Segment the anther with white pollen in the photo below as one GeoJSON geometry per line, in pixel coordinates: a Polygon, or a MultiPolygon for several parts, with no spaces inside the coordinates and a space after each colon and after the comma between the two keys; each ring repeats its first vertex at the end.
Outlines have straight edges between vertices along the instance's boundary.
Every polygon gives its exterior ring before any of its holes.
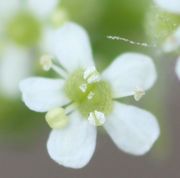
{"type": "Polygon", "coordinates": [[[95,126],[100,126],[104,124],[106,120],[104,113],[96,111],[92,112],[89,114],[88,120],[90,123],[91,124],[95,126]]]}
{"type": "Polygon", "coordinates": [[[43,70],[48,71],[50,70],[53,64],[52,61],[52,57],[48,55],[43,55],[40,60],[40,65],[42,66],[43,70]]]}
{"type": "Polygon", "coordinates": [[[138,101],[145,95],[145,91],[141,88],[140,87],[136,87],[136,89],[134,91],[134,98],[137,102],[138,101]]]}
{"type": "Polygon", "coordinates": [[[85,71],[83,76],[85,80],[87,80],[88,83],[92,83],[100,81],[100,76],[95,67],[96,66],[92,66],[92,67],[87,68],[85,71]]]}
{"type": "Polygon", "coordinates": [[[53,63],[53,59],[54,59],[52,56],[48,55],[43,55],[40,59],[40,65],[42,66],[43,70],[48,71],[51,69],[53,70],[61,76],[61,77],[66,78],[67,78],[67,72],[61,67],[53,63]]]}

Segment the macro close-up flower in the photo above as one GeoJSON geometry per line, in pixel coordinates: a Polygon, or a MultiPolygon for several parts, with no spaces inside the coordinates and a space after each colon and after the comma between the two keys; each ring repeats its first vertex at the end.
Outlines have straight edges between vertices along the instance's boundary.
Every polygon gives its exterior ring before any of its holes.
{"type": "Polygon", "coordinates": [[[102,126],[115,144],[120,150],[133,155],[143,155],[149,151],[159,136],[160,132],[159,126],[155,116],[149,112],[134,106],[121,103],[121,99],[125,97],[133,96],[136,101],[139,101],[154,84],[157,78],[156,70],[153,62],[151,58],[143,54],[130,52],[120,55],[100,74],[95,66],[88,36],[85,30],[80,26],[74,23],[67,23],[58,29],[51,35],[51,39],[46,47],[46,54],[42,57],[40,62],[44,70],[48,71],[52,69],[59,74],[58,78],[31,77],[24,80],[20,83],[20,89],[22,93],[22,98],[27,107],[33,111],[46,113],[45,117],[47,122],[52,129],[47,142],[47,149],[51,158],[58,163],[66,167],[77,168],[82,168],[89,162],[95,150],[97,133],[97,127],[102,126]]]}
{"type": "Polygon", "coordinates": [[[6,97],[13,98],[17,98],[19,93],[18,86],[19,81],[25,78],[33,73],[35,64],[35,51],[40,48],[40,45],[44,38],[46,29],[48,25],[53,12],[57,6],[59,2],[58,0],[37,0],[2,0],[0,2],[0,92],[1,96],[6,97]]]}

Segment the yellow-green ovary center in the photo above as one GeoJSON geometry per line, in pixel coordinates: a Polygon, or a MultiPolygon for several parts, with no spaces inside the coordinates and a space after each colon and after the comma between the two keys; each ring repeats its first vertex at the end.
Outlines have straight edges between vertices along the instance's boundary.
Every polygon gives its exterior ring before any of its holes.
{"type": "Polygon", "coordinates": [[[72,73],[65,84],[65,92],[68,97],[71,101],[77,105],[78,109],[82,115],[86,118],[88,117],[91,112],[98,111],[104,113],[105,115],[106,116],[111,113],[112,109],[113,102],[112,101],[112,93],[111,88],[108,82],[101,80],[97,82],[91,83],[90,84],[83,78],[84,70],[80,69],[72,73]]]}
{"type": "Polygon", "coordinates": [[[31,14],[27,12],[20,12],[12,18],[8,23],[7,26],[6,31],[8,38],[9,38],[17,44],[23,46],[32,46],[36,44],[39,40],[41,36],[41,24],[37,19],[36,17],[31,14]]]}

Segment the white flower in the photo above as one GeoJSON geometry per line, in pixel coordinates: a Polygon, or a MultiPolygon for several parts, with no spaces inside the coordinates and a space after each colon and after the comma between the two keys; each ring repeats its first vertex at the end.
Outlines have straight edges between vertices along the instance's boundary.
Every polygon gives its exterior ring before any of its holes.
{"type": "Polygon", "coordinates": [[[180,14],[180,1],[178,0],[154,0],[155,3],[161,8],[171,13],[173,13],[180,14]]]}
{"type": "MultiPolygon", "coordinates": [[[[162,46],[162,50],[166,53],[173,52],[179,49],[180,47],[180,24],[175,24],[174,25],[179,27],[167,38],[162,46]]],[[[155,3],[161,8],[170,13],[172,13],[180,16],[180,1],[178,0],[154,0],[155,3]]],[[[176,68],[176,73],[180,80],[180,67],[179,62],[180,64],[180,60],[179,56],[177,61],[176,68]]]]}
{"type": "MultiPolygon", "coordinates": [[[[176,31],[167,39],[162,47],[163,51],[167,53],[169,52],[173,52],[177,51],[177,55],[180,48],[180,27],[178,27],[176,31]]],[[[180,54],[179,52],[179,56],[177,58],[177,62],[176,64],[175,71],[179,79],[180,79],[180,56],[179,58],[180,54]]]]}
{"type": "MultiPolygon", "coordinates": [[[[142,155],[148,152],[158,137],[160,132],[156,118],[150,113],[142,109],[117,102],[116,99],[123,97],[134,95],[137,100],[145,94],[144,91],[150,89],[153,85],[156,79],[156,70],[151,58],[142,54],[132,53],[128,53],[118,56],[110,66],[100,75],[95,68],[89,41],[87,34],[83,28],[73,23],[67,23],[55,33],[50,45],[51,54],[59,61],[59,67],[52,62],[50,67],[60,74],[62,73],[63,79],[52,79],[37,77],[28,78],[20,83],[20,88],[23,100],[30,109],[39,112],[47,112],[46,119],[52,129],[47,144],[48,152],[51,158],[61,165],[73,168],[81,168],[89,162],[94,152],[96,144],[96,126],[103,126],[117,147],[125,152],[135,155],[142,155]]],[[[51,64],[46,60],[45,64],[51,64]]]]}
{"type": "Polygon", "coordinates": [[[39,45],[43,39],[45,34],[44,30],[46,29],[46,23],[58,3],[58,0],[28,0],[24,1],[18,0],[0,0],[0,40],[2,44],[0,44],[0,89],[1,95],[9,97],[17,97],[19,92],[18,91],[18,85],[19,81],[23,79],[32,74],[33,63],[31,50],[39,45]]]}

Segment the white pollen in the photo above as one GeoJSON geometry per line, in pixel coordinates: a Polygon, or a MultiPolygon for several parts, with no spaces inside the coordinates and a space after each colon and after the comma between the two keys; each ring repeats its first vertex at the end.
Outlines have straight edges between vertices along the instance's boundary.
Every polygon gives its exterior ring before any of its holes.
{"type": "Polygon", "coordinates": [[[92,67],[88,67],[85,71],[83,77],[87,82],[87,83],[91,84],[92,83],[99,82],[100,80],[100,76],[95,67],[93,65],[92,67]]]}
{"type": "Polygon", "coordinates": [[[52,61],[52,57],[48,55],[43,55],[40,60],[40,63],[43,69],[43,70],[48,71],[50,70],[53,64],[52,61]]]}
{"type": "Polygon", "coordinates": [[[88,100],[94,99],[93,98],[95,94],[94,92],[90,92],[88,95],[88,100]]]}
{"type": "Polygon", "coordinates": [[[137,102],[138,101],[145,95],[145,91],[141,88],[140,87],[136,87],[136,89],[134,91],[134,98],[137,102]]]}
{"type": "Polygon", "coordinates": [[[93,83],[101,81],[100,80],[100,76],[97,74],[93,74],[95,75],[90,76],[87,81],[89,84],[93,83]]]}
{"type": "Polygon", "coordinates": [[[87,84],[84,83],[79,87],[82,92],[85,93],[87,89],[87,84]]]}
{"type": "Polygon", "coordinates": [[[91,112],[89,115],[88,119],[89,123],[95,126],[100,126],[104,124],[106,120],[104,113],[98,111],[94,111],[95,112],[91,112]]]}
{"type": "Polygon", "coordinates": [[[90,66],[92,67],[89,67],[85,70],[83,78],[86,80],[87,78],[95,72],[96,72],[96,70],[95,66],[90,66]]]}
{"type": "Polygon", "coordinates": [[[43,55],[40,59],[40,65],[42,66],[43,70],[48,71],[51,69],[57,73],[62,77],[65,79],[66,79],[68,75],[66,71],[61,67],[54,64],[53,61],[54,58],[52,56],[48,55],[43,55]]]}

